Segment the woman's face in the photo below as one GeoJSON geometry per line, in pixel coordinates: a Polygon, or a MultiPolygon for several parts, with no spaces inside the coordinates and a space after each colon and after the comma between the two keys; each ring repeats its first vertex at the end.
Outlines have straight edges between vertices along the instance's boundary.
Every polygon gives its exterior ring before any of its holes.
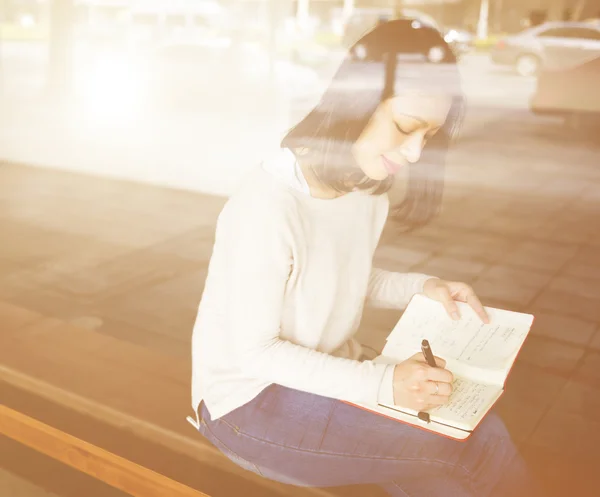
{"type": "Polygon", "coordinates": [[[404,167],[419,160],[422,150],[426,143],[443,125],[448,115],[452,102],[452,97],[441,94],[427,94],[415,91],[400,94],[382,103],[375,112],[369,123],[353,147],[353,154],[359,166],[368,177],[375,180],[382,180],[389,176],[394,175],[404,167]]]}

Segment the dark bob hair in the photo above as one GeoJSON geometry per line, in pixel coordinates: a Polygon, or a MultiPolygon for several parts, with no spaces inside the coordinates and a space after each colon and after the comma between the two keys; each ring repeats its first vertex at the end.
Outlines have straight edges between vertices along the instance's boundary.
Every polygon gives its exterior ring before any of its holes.
{"type": "Polygon", "coordinates": [[[285,135],[280,146],[292,150],[302,164],[310,167],[319,181],[341,193],[361,190],[380,195],[390,190],[394,180],[393,176],[380,181],[369,179],[357,164],[352,153],[352,147],[364,130],[380,104],[404,89],[412,88],[422,90],[430,87],[433,91],[452,94],[453,104],[443,127],[427,144],[417,167],[411,166],[406,193],[402,202],[391,209],[392,217],[409,228],[423,225],[438,213],[442,198],[445,155],[451,140],[455,136],[462,117],[464,105],[456,59],[451,49],[436,30],[405,20],[396,20],[380,23],[351,46],[327,89],[316,106],[285,135]],[[404,55],[420,42],[422,30],[430,30],[427,37],[434,40],[434,48],[444,56],[436,62],[408,60],[404,55]]]}

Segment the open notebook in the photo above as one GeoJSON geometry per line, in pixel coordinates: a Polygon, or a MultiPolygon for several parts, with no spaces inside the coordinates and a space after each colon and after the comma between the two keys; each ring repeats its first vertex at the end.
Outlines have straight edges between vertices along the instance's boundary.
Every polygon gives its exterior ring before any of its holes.
{"type": "Polygon", "coordinates": [[[454,374],[453,392],[447,404],[428,411],[431,422],[427,423],[418,418],[418,412],[401,406],[369,405],[356,405],[385,416],[404,422],[456,439],[465,440],[481,421],[503,392],[508,374],[530,330],[534,319],[532,315],[485,307],[491,319],[489,324],[484,324],[467,303],[457,303],[462,317],[457,321],[452,320],[441,303],[419,294],[413,297],[399,321],[389,336],[381,355],[374,361],[395,364],[402,361],[421,351],[421,340],[427,339],[435,356],[441,357],[447,361],[446,368],[454,374]]]}

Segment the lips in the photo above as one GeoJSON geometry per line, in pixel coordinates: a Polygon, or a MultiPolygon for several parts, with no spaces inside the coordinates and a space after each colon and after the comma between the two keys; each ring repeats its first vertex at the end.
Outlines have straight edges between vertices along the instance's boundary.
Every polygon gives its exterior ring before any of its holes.
{"type": "Polygon", "coordinates": [[[387,171],[390,175],[394,175],[402,168],[402,164],[394,163],[396,162],[391,161],[384,156],[382,156],[382,161],[387,171]]]}

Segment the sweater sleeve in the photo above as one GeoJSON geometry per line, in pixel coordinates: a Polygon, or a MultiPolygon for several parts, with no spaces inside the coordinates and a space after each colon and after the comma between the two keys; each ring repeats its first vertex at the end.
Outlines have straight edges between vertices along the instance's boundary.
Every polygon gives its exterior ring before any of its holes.
{"type": "Polygon", "coordinates": [[[247,376],[310,393],[352,402],[376,403],[387,365],[367,361],[363,362],[337,357],[302,346],[280,338],[280,324],[286,284],[292,268],[293,226],[293,215],[282,209],[281,203],[255,199],[253,203],[234,206],[220,222],[217,234],[221,239],[219,244],[225,252],[227,267],[224,277],[227,320],[227,328],[236,365],[247,376]]]}
{"type": "Polygon", "coordinates": [[[394,371],[395,365],[391,364],[387,365],[378,395],[378,403],[384,405],[391,406],[395,405],[394,398],[393,379],[394,381],[394,371]]]}
{"type": "Polygon", "coordinates": [[[403,309],[414,295],[422,292],[425,282],[433,276],[416,273],[400,273],[387,271],[377,268],[373,268],[370,275],[369,283],[367,293],[367,304],[378,307],[397,309],[403,309]]]}

